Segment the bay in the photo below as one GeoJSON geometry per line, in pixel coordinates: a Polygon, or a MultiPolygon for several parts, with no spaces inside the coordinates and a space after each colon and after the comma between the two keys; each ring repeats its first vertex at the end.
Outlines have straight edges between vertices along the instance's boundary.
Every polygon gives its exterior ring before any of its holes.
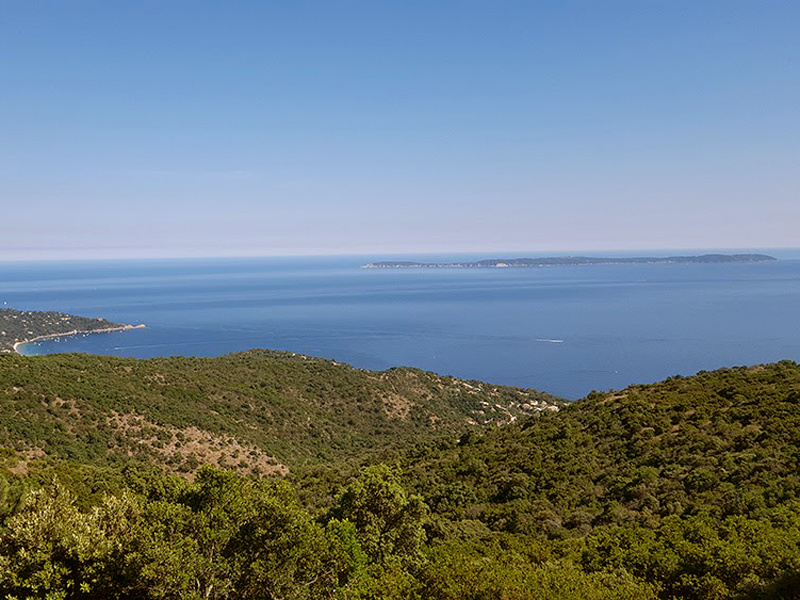
{"type": "MultiPolygon", "coordinates": [[[[176,355],[213,356],[262,347],[324,357],[371,369],[407,365],[465,378],[538,389],[573,399],[594,390],[608,390],[728,366],[800,359],[800,257],[787,250],[778,262],[737,264],[630,264],[510,269],[359,269],[377,257],[357,257],[0,263],[0,305],[26,310],[56,310],[130,324],[146,323],[146,329],[44,340],[22,346],[25,355],[78,352],[145,358],[176,355]]],[[[421,260],[472,260],[486,256],[417,256],[421,260]]]]}

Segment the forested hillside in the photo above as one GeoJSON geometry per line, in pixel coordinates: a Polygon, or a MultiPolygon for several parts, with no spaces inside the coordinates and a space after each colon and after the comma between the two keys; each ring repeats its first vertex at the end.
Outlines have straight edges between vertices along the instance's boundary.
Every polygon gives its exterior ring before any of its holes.
{"type": "MultiPolygon", "coordinates": [[[[610,393],[595,393],[558,411],[542,411],[498,427],[462,429],[460,435],[418,436],[433,412],[407,413],[407,441],[377,454],[353,433],[354,448],[339,450],[329,441],[319,446],[332,460],[310,460],[310,453],[293,454],[291,474],[260,476],[206,467],[193,471],[193,482],[144,463],[76,454],[71,460],[53,459],[69,444],[51,444],[47,458],[6,450],[0,480],[0,595],[19,597],[92,598],[428,598],[768,600],[800,598],[800,365],[786,361],[773,365],[726,369],[610,393]]],[[[294,389],[319,369],[330,387],[299,406],[328,404],[340,413],[360,388],[351,378],[327,379],[334,372],[350,373],[350,367],[296,357],[256,354],[226,358],[225,367],[210,373],[212,363],[182,359],[166,364],[71,356],[32,360],[12,357],[3,373],[4,389],[38,390],[39,363],[54,371],[68,397],[110,398],[130,408],[134,388],[118,387],[128,375],[163,374],[159,384],[210,393],[218,377],[229,387],[249,370],[264,374],[264,389],[294,389]],[[115,385],[88,395],[83,389],[120,370],[126,374],[115,385]],[[280,368],[266,369],[264,361],[298,368],[291,387],[280,368]]],[[[411,372],[414,390],[425,380],[450,392],[448,407],[482,389],[510,401],[518,392],[401,369],[367,374],[382,382],[411,372]]],[[[243,413],[218,405],[199,426],[222,435],[227,418],[234,436],[243,413]]],[[[157,395],[148,396],[153,412],[137,408],[152,423],[178,425],[179,415],[156,403],[157,395]]],[[[57,408],[51,400],[44,412],[73,411],[78,422],[86,408],[57,408]]],[[[375,405],[392,422],[386,403],[375,405]]]]}
{"type": "Polygon", "coordinates": [[[91,332],[126,329],[131,327],[117,324],[101,318],[90,318],[53,311],[24,311],[6,308],[0,308],[0,353],[14,351],[16,342],[30,341],[40,337],[54,337],[58,335],[69,335],[78,332],[91,332]]]}
{"type": "Polygon", "coordinates": [[[586,533],[598,526],[620,524],[658,527],[667,517],[705,514],[722,518],[737,515],[758,515],[800,495],[798,443],[800,430],[800,369],[792,362],[773,365],[722,370],[686,378],[676,377],[655,385],[634,386],[617,393],[595,393],[562,409],[559,413],[480,435],[466,434],[456,447],[431,454],[409,456],[405,462],[410,476],[438,510],[458,521],[467,512],[496,530],[557,537],[586,533]],[[465,492],[470,501],[452,499],[453,486],[465,492]]]}
{"type": "Polygon", "coordinates": [[[10,355],[0,356],[0,444],[33,457],[46,456],[108,465],[132,458],[167,466],[170,470],[191,473],[204,463],[234,468],[244,473],[264,473],[304,464],[355,457],[412,439],[420,440],[444,434],[459,435],[467,428],[499,425],[555,406],[556,398],[540,392],[464,381],[404,367],[378,373],[331,361],[287,353],[254,351],[218,358],[164,358],[145,360],[79,355],[56,355],[28,358],[10,355]]]}

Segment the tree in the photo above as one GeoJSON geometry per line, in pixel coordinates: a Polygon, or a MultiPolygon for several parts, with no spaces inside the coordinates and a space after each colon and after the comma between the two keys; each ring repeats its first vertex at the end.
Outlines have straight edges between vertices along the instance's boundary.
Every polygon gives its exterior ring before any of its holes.
{"type": "Polygon", "coordinates": [[[409,494],[400,483],[397,473],[384,463],[363,468],[359,477],[340,493],[331,514],[334,518],[351,521],[356,527],[358,541],[369,558],[382,566],[395,559],[405,564],[417,562],[421,557],[421,549],[426,539],[424,527],[429,511],[421,496],[409,494]]]}
{"type": "Polygon", "coordinates": [[[83,513],[76,507],[75,497],[56,482],[53,486],[33,492],[20,512],[7,520],[7,532],[0,542],[0,594],[4,597],[60,599],[110,597],[109,590],[122,588],[112,575],[121,553],[119,532],[127,528],[131,505],[127,500],[107,502],[88,513],[83,513]]]}

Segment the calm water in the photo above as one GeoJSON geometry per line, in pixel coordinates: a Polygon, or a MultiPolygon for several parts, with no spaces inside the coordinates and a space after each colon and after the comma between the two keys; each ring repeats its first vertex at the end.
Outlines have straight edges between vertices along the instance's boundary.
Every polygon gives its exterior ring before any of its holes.
{"type": "Polygon", "coordinates": [[[619,265],[525,269],[366,270],[357,268],[374,257],[347,258],[81,262],[69,263],[0,263],[0,305],[27,310],[57,310],[131,324],[146,323],[147,329],[38,342],[24,347],[26,354],[81,352],[144,358],[177,355],[212,356],[259,347],[285,350],[333,359],[372,369],[408,365],[467,378],[540,389],[575,399],[594,389],[605,390],[719,367],[800,358],[800,255],[772,263],[709,265],[619,265]]]}

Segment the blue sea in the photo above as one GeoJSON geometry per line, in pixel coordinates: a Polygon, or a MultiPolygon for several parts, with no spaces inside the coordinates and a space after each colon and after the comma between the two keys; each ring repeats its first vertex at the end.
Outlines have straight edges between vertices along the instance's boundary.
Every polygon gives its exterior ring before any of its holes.
{"type": "Polygon", "coordinates": [[[39,341],[23,346],[25,355],[76,352],[144,358],[175,355],[214,356],[260,347],[330,358],[372,370],[405,365],[470,379],[538,389],[575,400],[593,390],[609,390],[727,366],[800,359],[800,251],[772,252],[782,260],[765,263],[733,264],[632,264],[511,269],[360,269],[362,264],[375,260],[470,260],[490,256],[360,257],[217,259],[27,263],[0,263],[0,305],[25,310],[56,310],[128,324],[145,323],[144,329],[39,341]]]}

